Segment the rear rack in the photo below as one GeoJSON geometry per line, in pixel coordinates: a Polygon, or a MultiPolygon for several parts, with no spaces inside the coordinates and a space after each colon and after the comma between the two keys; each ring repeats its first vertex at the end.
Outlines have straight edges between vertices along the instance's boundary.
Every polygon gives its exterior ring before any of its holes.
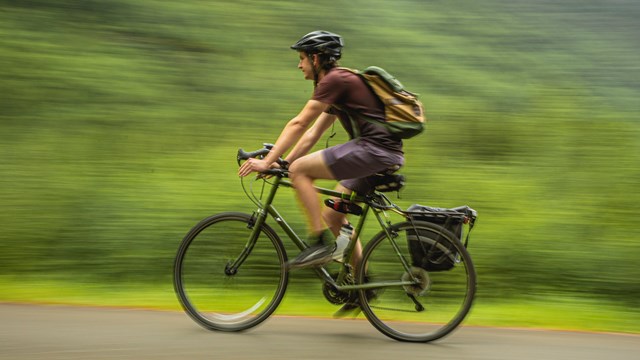
{"type": "Polygon", "coordinates": [[[417,217],[421,217],[428,216],[444,220],[453,218],[462,220],[463,223],[473,225],[477,217],[477,211],[465,205],[453,208],[443,208],[420,205],[411,205],[408,210],[401,212],[409,219],[414,219],[417,217]],[[420,209],[411,209],[418,207],[420,209]]]}

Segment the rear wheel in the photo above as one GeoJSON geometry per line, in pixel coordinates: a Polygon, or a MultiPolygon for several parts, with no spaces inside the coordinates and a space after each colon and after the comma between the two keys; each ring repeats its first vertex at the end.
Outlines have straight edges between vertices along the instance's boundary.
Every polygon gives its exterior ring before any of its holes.
{"type": "Polygon", "coordinates": [[[196,225],[184,238],[177,253],[174,265],[174,288],[186,313],[202,326],[210,330],[237,331],[248,329],[259,324],[273,313],[283,298],[288,282],[288,275],[285,265],[287,259],[285,249],[277,235],[268,225],[263,224],[259,230],[257,240],[252,244],[249,240],[253,230],[253,220],[250,215],[241,213],[222,213],[205,219],[196,225]],[[230,266],[245,255],[247,256],[236,269],[230,266]]]}
{"type": "Polygon", "coordinates": [[[384,334],[397,340],[415,342],[429,342],[440,338],[450,333],[461,323],[470,310],[476,290],[476,273],[469,254],[466,249],[452,233],[439,226],[430,223],[415,221],[412,225],[409,221],[391,226],[393,242],[382,232],[376,235],[367,245],[363,253],[363,259],[358,269],[359,283],[367,283],[409,281],[414,283],[401,286],[383,287],[367,291],[361,290],[359,294],[363,312],[371,323],[384,334]],[[427,271],[420,267],[412,266],[412,260],[409,249],[409,239],[417,233],[420,239],[436,246],[445,253],[445,258],[456,263],[451,269],[443,271],[427,271]],[[408,272],[400,259],[399,255],[404,259],[409,267],[408,272]]]}

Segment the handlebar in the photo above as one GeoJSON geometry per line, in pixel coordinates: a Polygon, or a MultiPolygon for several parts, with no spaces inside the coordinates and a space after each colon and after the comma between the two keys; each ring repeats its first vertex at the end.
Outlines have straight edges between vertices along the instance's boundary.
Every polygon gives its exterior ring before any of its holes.
{"type": "MultiPolygon", "coordinates": [[[[237,154],[237,160],[239,166],[243,160],[247,160],[251,158],[256,158],[263,159],[271,150],[274,146],[273,144],[263,143],[264,148],[249,152],[248,152],[239,147],[237,154]]],[[[270,169],[262,173],[265,174],[279,176],[287,176],[289,163],[285,160],[280,157],[276,161],[279,165],[281,169],[270,169]]]]}
{"type": "Polygon", "coordinates": [[[240,165],[241,161],[250,159],[251,158],[263,157],[268,154],[270,150],[265,148],[250,152],[246,152],[241,148],[239,149],[238,150],[237,157],[238,165],[240,165]]]}

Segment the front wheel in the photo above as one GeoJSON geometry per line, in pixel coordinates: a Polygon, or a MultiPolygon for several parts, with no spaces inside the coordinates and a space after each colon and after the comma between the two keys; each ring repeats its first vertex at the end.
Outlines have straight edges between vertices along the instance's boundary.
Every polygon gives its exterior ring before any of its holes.
{"type": "Polygon", "coordinates": [[[359,292],[361,307],[368,320],[382,333],[397,340],[415,342],[429,342],[440,338],[450,333],[461,323],[471,308],[476,289],[476,273],[468,252],[455,235],[441,227],[427,222],[413,221],[392,225],[390,229],[391,241],[384,231],[376,235],[366,246],[358,271],[360,283],[390,283],[402,281],[413,283],[397,286],[379,287],[373,290],[363,290],[359,292]],[[409,242],[419,238],[430,252],[430,263],[413,264],[409,242]],[[451,261],[451,268],[447,270],[442,269],[446,261],[451,261]]]}
{"type": "Polygon", "coordinates": [[[288,274],[285,267],[287,259],[285,249],[276,233],[266,223],[259,228],[255,241],[250,240],[254,228],[252,216],[242,213],[222,213],[203,220],[194,227],[183,239],[175,259],[174,268],[174,288],[186,313],[202,326],[210,330],[239,331],[258,325],[273,313],[283,298],[288,282],[288,274]]]}

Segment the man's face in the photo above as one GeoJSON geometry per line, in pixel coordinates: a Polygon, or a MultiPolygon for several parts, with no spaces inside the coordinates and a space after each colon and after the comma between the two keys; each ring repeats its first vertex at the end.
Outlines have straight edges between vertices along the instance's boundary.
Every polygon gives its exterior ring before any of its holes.
{"type": "Polygon", "coordinates": [[[300,61],[298,65],[298,68],[302,70],[303,73],[306,80],[314,80],[314,75],[312,62],[314,58],[309,58],[306,53],[302,52],[299,52],[299,55],[300,61]]]}

